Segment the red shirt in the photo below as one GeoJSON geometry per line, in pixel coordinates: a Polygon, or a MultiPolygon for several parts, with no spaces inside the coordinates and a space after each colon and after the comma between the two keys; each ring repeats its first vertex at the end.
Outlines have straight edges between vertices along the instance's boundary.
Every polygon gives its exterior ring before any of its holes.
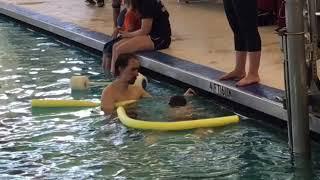
{"type": "Polygon", "coordinates": [[[141,28],[141,20],[139,15],[136,11],[128,10],[125,16],[125,18],[123,26],[123,30],[127,32],[130,32],[135,31],[141,28]]]}

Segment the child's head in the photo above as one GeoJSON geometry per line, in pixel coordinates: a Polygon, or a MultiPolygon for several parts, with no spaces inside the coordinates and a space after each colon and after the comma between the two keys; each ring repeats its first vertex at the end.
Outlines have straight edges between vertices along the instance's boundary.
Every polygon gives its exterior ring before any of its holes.
{"type": "Polygon", "coordinates": [[[188,103],[187,102],[184,96],[172,96],[170,99],[169,103],[170,107],[179,107],[184,106],[188,103]]]}

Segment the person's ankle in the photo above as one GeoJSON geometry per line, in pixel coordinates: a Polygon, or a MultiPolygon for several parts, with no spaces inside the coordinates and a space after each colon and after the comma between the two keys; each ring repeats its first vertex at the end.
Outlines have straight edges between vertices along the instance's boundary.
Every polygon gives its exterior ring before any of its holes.
{"type": "Polygon", "coordinates": [[[241,69],[237,69],[237,68],[233,70],[234,73],[239,74],[246,74],[246,71],[241,69]]]}
{"type": "Polygon", "coordinates": [[[254,77],[259,77],[259,73],[253,72],[248,72],[247,76],[254,77]]]}

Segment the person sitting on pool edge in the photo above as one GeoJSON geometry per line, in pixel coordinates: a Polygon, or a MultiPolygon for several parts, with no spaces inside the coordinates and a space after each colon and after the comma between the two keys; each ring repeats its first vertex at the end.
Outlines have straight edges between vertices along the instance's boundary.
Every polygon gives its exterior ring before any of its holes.
{"type": "Polygon", "coordinates": [[[103,67],[107,67],[107,69],[111,69],[111,64],[112,52],[115,44],[123,39],[119,33],[121,32],[119,31],[126,32],[132,32],[137,30],[140,29],[141,25],[141,21],[139,13],[135,10],[135,6],[134,1],[130,0],[124,0],[124,3],[126,8],[122,11],[118,17],[118,19],[117,28],[115,28],[112,36],[113,39],[105,44],[103,50],[102,65],[103,67]]]}
{"type": "Polygon", "coordinates": [[[106,114],[110,114],[114,112],[115,108],[115,103],[128,100],[137,100],[146,97],[150,97],[152,96],[141,87],[133,85],[138,76],[138,72],[140,65],[138,58],[133,54],[121,54],[118,58],[115,64],[115,73],[116,79],[109,85],[103,90],[101,98],[101,110],[106,114]]]}

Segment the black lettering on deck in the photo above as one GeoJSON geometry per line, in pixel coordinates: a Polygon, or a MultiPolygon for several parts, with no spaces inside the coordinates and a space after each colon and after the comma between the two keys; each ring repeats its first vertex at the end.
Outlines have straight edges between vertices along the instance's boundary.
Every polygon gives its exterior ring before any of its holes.
{"type": "Polygon", "coordinates": [[[229,98],[231,97],[231,90],[228,88],[212,82],[210,82],[209,87],[210,91],[215,94],[229,98]]]}

